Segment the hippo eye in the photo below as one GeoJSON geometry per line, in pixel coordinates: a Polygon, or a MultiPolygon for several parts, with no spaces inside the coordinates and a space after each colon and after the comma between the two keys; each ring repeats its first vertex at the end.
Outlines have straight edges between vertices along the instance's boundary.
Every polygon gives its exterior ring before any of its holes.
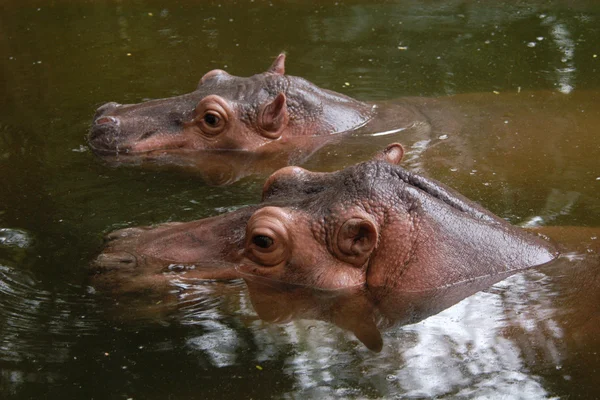
{"type": "Polygon", "coordinates": [[[226,100],[216,95],[210,95],[199,101],[194,111],[192,123],[196,125],[205,137],[215,137],[225,131],[231,116],[234,115],[232,110],[226,100]]]}
{"type": "Polygon", "coordinates": [[[212,127],[216,127],[220,123],[220,119],[217,115],[210,113],[208,113],[204,115],[204,120],[206,124],[212,127]]]}
{"type": "Polygon", "coordinates": [[[211,136],[215,136],[221,133],[225,128],[225,119],[216,111],[209,110],[205,112],[202,117],[199,124],[201,129],[206,135],[211,136]]]}
{"type": "Polygon", "coordinates": [[[291,244],[288,229],[288,217],[287,213],[276,207],[264,207],[256,212],[250,219],[247,224],[245,247],[245,255],[254,262],[263,267],[270,267],[282,264],[290,255],[291,244]]]}
{"type": "Polygon", "coordinates": [[[267,249],[273,245],[274,241],[270,237],[262,235],[257,235],[252,238],[252,242],[257,246],[263,249],[267,249]]]}

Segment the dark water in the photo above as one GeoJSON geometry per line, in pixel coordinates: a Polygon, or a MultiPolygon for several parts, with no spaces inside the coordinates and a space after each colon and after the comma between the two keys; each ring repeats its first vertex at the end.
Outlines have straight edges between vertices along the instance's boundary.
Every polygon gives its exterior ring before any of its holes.
{"type": "MultiPolygon", "coordinates": [[[[586,307],[568,302],[572,295],[559,270],[522,273],[421,323],[386,332],[384,351],[374,355],[350,335],[325,323],[304,320],[280,326],[261,322],[254,314],[243,285],[196,284],[179,302],[175,313],[158,298],[133,299],[121,311],[99,298],[88,284],[85,267],[101,247],[103,234],[121,227],[200,218],[260,200],[261,179],[247,179],[227,187],[209,187],[193,176],[171,172],[108,167],[94,158],[84,141],[95,107],[109,100],[127,103],[191,92],[203,72],[220,67],[242,77],[264,70],[282,49],[288,52],[287,73],[303,76],[319,85],[364,100],[386,100],[404,96],[438,96],[474,93],[549,91],[564,97],[571,117],[578,119],[576,95],[600,91],[600,6],[594,2],[416,2],[330,2],[322,3],[245,1],[232,2],[68,1],[13,1],[0,4],[0,222],[0,398],[182,399],[187,398],[373,397],[599,398],[596,379],[600,371],[600,346],[595,325],[566,325],[572,309],[592,310],[578,321],[598,321],[599,292],[591,290],[586,307]]],[[[476,147],[479,165],[455,171],[444,153],[433,151],[427,171],[514,223],[600,226],[600,172],[598,130],[592,119],[569,136],[569,119],[559,134],[528,143],[530,157],[505,162],[491,150],[502,138],[489,138],[476,147]],[[554,164],[540,162],[547,153],[553,155],[554,164]]],[[[593,269],[592,253],[573,257],[575,265],[593,269]]],[[[589,95],[586,105],[597,104],[599,96],[589,95]]],[[[419,156],[408,165],[419,168],[419,156]]]]}

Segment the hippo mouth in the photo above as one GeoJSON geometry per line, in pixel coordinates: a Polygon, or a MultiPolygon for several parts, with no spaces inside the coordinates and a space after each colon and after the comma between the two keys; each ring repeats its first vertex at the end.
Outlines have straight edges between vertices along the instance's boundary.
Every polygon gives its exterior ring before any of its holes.
{"type": "MultiPolygon", "coordinates": [[[[136,142],[132,144],[125,143],[114,138],[118,133],[118,129],[112,126],[98,125],[94,124],[91,129],[88,135],[88,145],[93,153],[109,164],[120,165],[118,164],[129,163],[138,164],[144,161],[153,161],[160,160],[162,164],[186,165],[186,155],[190,155],[190,159],[197,155],[197,151],[185,148],[183,143],[179,143],[171,141],[164,143],[160,143],[154,138],[136,142]]],[[[156,135],[156,132],[150,132],[145,135],[148,137],[156,135]]]]}

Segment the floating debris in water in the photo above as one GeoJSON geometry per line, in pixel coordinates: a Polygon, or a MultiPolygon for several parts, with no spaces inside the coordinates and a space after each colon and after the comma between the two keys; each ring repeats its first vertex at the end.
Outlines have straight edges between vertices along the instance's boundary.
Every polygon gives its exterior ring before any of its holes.
{"type": "Polygon", "coordinates": [[[147,15],[151,17],[153,16],[153,13],[152,12],[148,12],[147,15]]]}
{"type": "Polygon", "coordinates": [[[534,42],[528,42],[527,45],[528,47],[532,48],[536,46],[536,43],[534,42]]]}
{"type": "Polygon", "coordinates": [[[448,135],[446,134],[442,134],[444,135],[441,135],[438,137],[440,140],[444,140],[448,138],[448,135]]]}
{"type": "Polygon", "coordinates": [[[498,91],[494,91],[496,90],[492,91],[492,93],[497,95],[501,93],[498,91]]]}
{"type": "Polygon", "coordinates": [[[398,50],[408,50],[408,46],[398,46],[398,50]]]}
{"type": "Polygon", "coordinates": [[[350,85],[350,83],[349,82],[345,82],[344,85],[345,87],[349,87],[350,85]]]}

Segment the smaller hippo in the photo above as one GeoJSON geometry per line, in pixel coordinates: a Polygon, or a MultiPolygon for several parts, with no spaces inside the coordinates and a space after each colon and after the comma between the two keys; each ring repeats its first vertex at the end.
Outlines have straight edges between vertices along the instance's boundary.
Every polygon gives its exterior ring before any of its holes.
{"type": "Polygon", "coordinates": [[[317,136],[352,130],[362,126],[374,116],[374,106],[363,103],[341,94],[322,89],[299,77],[284,75],[285,55],[281,53],[266,72],[246,78],[233,76],[222,70],[212,70],[203,76],[194,92],[181,96],[130,105],[123,105],[112,102],[103,105],[97,110],[89,137],[91,149],[100,154],[138,154],[158,151],[165,153],[189,150],[230,149],[254,150],[274,140],[284,140],[296,136],[317,136]]]}
{"type": "Polygon", "coordinates": [[[276,172],[264,183],[262,203],[222,215],[193,222],[164,224],[153,228],[129,228],[108,234],[106,248],[94,263],[96,286],[113,292],[128,292],[166,287],[176,271],[198,279],[245,279],[260,315],[276,315],[277,305],[269,313],[269,292],[294,291],[294,303],[314,304],[315,293],[325,293],[331,306],[326,313],[303,313],[303,317],[331,320],[352,331],[371,349],[379,350],[382,344],[378,328],[394,324],[415,322],[441,310],[480,290],[521,270],[551,262],[558,254],[554,246],[543,238],[513,226],[444,185],[398,167],[404,151],[399,144],[391,144],[373,160],[331,173],[314,173],[298,167],[287,167],[276,172]],[[345,325],[344,314],[353,311],[365,316],[358,325],[345,325]]]}

